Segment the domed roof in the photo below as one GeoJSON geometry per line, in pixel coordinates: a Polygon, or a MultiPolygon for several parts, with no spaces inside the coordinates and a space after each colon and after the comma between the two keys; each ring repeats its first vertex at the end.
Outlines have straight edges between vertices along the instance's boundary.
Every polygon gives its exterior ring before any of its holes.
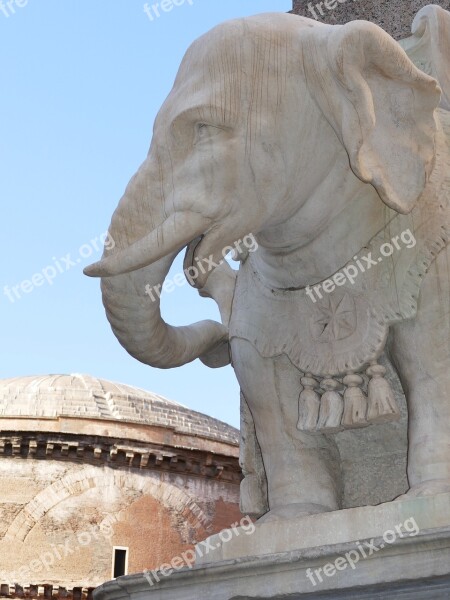
{"type": "Polygon", "coordinates": [[[27,376],[0,380],[0,418],[22,417],[39,418],[73,417],[90,419],[111,420],[169,427],[181,432],[231,443],[238,444],[238,431],[229,425],[206,415],[196,412],[156,394],[136,387],[104,380],[87,375],[72,374],[68,375],[27,376]]]}

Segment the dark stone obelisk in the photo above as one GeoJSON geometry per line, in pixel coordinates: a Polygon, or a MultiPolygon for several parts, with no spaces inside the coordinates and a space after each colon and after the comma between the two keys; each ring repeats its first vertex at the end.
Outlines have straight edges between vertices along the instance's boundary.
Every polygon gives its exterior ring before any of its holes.
{"type": "Polygon", "coordinates": [[[335,24],[343,24],[349,21],[359,19],[371,21],[380,26],[397,40],[404,38],[410,35],[413,18],[422,7],[431,4],[436,4],[447,10],[450,10],[450,0],[293,0],[293,13],[315,19],[324,23],[335,24]]]}

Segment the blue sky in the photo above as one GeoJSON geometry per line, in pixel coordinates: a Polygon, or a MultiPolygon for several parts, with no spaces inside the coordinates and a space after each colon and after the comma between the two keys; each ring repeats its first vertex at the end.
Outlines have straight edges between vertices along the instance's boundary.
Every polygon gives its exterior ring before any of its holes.
{"type": "MultiPolygon", "coordinates": [[[[100,235],[106,231],[112,214],[128,181],[147,154],[155,114],[170,90],[183,53],[194,39],[223,20],[262,12],[291,10],[291,0],[192,0],[150,19],[143,10],[144,0],[17,0],[9,6],[5,1],[0,12],[1,77],[0,114],[0,200],[2,209],[0,289],[1,377],[51,373],[83,373],[142,387],[238,426],[239,422],[239,390],[231,367],[212,371],[197,361],[178,369],[163,372],[138,363],[123,350],[112,333],[103,311],[98,281],[84,277],[81,269],[100,257],[100,235]]],[[[163,297],[163,315],[172,325],[186,324],[204,318],[218,318],[218,311],[212,300],[201,299],[187,285],[163,297]]],[[[180,271],[180,260],[172,270],[180,271]]]]}

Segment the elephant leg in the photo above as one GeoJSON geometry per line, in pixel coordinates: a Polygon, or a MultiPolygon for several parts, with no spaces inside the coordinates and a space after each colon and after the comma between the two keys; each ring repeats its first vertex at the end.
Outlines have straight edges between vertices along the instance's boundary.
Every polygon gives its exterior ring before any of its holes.
{"type": "Polygon", "coordinates": [[[441,252],[432,265],[422,285],[417,318],[397,324],[393,327],[390,346],[393,361],[397,368],[408,401],[409,423],[408,475],[410,487],[409,495],[428,495],[450,491],[450,277],[449,272],[450,252],[448,249],[441,252]]]}
{"type": "Polygon", "coordinates": [[[285,356],[274,358],[263,358],[249,342],[235,338],[231,343],[234,369],[254,420],[257,438],[260,446],[267,478],[269,511],[262,519],[266,521],[340,509],[341,495],[341,480],[339,455],[335,442],[321,434],[308,434],[297,430],[298,412],[298,398],[302,388],[300,382],[301,374],[285,356]]]}

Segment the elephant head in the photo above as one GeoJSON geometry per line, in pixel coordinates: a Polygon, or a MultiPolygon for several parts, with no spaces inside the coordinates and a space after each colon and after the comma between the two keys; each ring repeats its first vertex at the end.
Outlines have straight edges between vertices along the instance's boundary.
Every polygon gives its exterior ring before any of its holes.
{"type": "MultiPolygon", "coordinates": [[[[207,320],[187,327],[173,328],[162,320],[158,301],[151,301],[144,287],[162,284],[178,251],[189,245],[189,261],[221,262],[224,248],[249,233],[257,235],[283,223],[304,206],[336,160],[336,152],[345,152],[357,179],[374,187],[385,204],[401,212],[410,211],[422,192],[433,163],[435,126],[434,111],[440,100],[436,81],[416,68],[396,42],[376,26],[364,22],[332,27],[293,15],[267,14],[223,23],[196,41],[185,55],[172,90],[156,118],[149,155],[129,184],[112,220],[109,233],[115,242],[114,250],[105,250],[102,260],[86,269],[86,275],[102,277],[103,299],[109,321],[121,344],[137,359],[154,367],[169,368],[219,352],[219,364],[227,363],[227,327],[207,320]]],[[[194,286],[204,288],[209,272],[199,274],[194,286]]]]}

